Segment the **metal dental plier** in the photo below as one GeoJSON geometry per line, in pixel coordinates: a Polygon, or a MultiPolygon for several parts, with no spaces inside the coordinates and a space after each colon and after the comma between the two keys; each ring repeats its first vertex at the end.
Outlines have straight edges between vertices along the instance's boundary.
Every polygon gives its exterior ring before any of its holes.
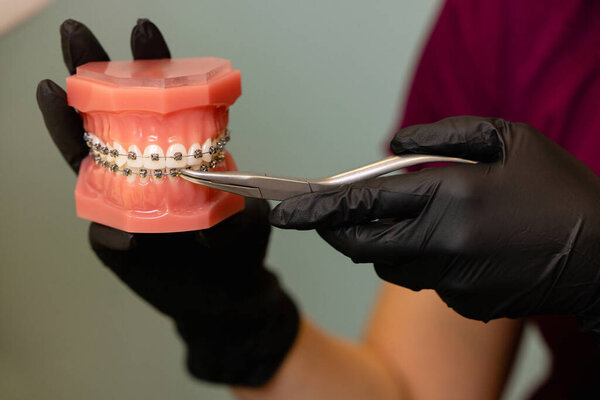
{"type": "Polygon", "coordinates": [[[393,156],[352,170],[328,177],[319,179],[311,179],[263,175],[237,171],[213,172],[204,172],[182,169],[179,176],[190,182],[244,196],[272,200],[283,200],[300,194],[332,190],[342,186],[377,177],[404,168],[426,163],[445,162],[473,164],[477,162],[459,158],[427,155],[406,155],[402,156],[393,156]]]}

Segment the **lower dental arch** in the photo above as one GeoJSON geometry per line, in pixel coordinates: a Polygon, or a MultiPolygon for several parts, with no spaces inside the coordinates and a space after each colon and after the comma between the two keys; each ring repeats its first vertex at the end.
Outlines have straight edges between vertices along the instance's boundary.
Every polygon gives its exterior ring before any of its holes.
{"type": "Polygon", "coordinates": [[[110,148],[92,133],[84,132],[83,138],[87,145],[90,149],[90,153],[93,157],[96,165],[106,168],[117,174],[119,173],[125,176],[132,176],[136,175],[142,178],[152,176],[155,178],[160,178],[164,176],[178,177],[180,173],[181,169],[189,169],[201,171],[207,171],[215,167],[225,159],[225,146],[230,140],[230,131],[226,128],[217,138],[212,146],[201,146],[191,154],[183,154],[183,152],[176,152],[171,156],[165,156],[158,153],[152,153],[148,155],[140,154],[130,151],[125,154],[121,153],[115,148],[110,148]],[[186,158],[191,158],[196,160],[195,165],[188,165],[184,167],[176,168],[147,168],[142,165],[140,168],[125,166],[124,162],[120,167],[116,162],[117,157],[126,157],[127,160],[148,159],[155,161],[162,159],[168,160],[181,161],[186,158]],[[106,157],[112,157],[112,161],[107,160],[106,157]]]}

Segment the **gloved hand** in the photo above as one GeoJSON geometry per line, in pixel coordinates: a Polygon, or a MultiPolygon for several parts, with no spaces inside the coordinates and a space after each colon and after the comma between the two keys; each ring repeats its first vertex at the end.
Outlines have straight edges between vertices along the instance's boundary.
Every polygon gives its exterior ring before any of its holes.
{"type": "Polygon", "coordinates": [[[460,157],[481,161],[476,165],[454,165],[431,168],[412,173],[379,178],[331,192],[302,195],[284,201],[271,212],[270,223],[283,228],[316,229],[326,241],[357,263],[374,263],[377,274],[384,280],[416,290],[433,288],[448,305],[464,316],[485,321],[500,317],[518,317],[544,313],[570,313],[577,316],[585,329],[600,331],[600,179],[588,167],[530,126],[501,120],[472,117],[454,117],[433,124],[408,127],[398,132],[390,145],[395,154],[429,154],[460,157]]]}
{"type": "MultiPolygon", "coordinates": [[[[275,276],[262,266],[271,229],[266,219],[270,208],[266,202],[252,199],[247,201],[243,211],[213,227],[203,231],[161,234],[131,234],[94,223],[89,228],[89,238],[93,249],[105,265],[139,295],[163,313],[172,318],[187,347],[187,362],[190,372],[198,378],[215,382],[256,387],[266,382],[275,372],[293,343],[298,329],[299,317],[295,305],[279,285],[275,276]]],[[[77,172],[82,159],[89,153],[82,138],[83,130],[82,120],[74,109],[67,105],[65,92],[51,80],[44,80],[38,84],[37,99],[51,137],[70,166],[77,172]]],[[[87,62],[108,60],[108,56],[94,36],[84,24],[68,19],[60,27],[64,60],[70,73],[75,73],[76,67],[87,62]]],[[[171,57],[168,48],[159,30],[150,21],[141,19],[133,29],[131,37],[131,47],[135,59],[164,58],[171,57]]]]}

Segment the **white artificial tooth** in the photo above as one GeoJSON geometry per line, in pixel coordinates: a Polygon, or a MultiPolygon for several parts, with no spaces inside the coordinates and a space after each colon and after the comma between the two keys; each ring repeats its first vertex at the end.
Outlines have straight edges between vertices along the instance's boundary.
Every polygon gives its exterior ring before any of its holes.
{"type": "Polygon", "coordinates": [[[145,176],[138,176],[138,182],[141,183],[147,183],[150,179],[151,174],[149,174],[145,176]]]}
{"type": "Polygon", "coordinates": [[[130,182],[134,182],[137,177],[140,169],[138,168],[128,168],[131,174],[127,175],[127,181],[130,182]]]}
{"type": "Polygon", "coordinates": [[[212,160],[212,156],[209,152],[210,149],[212,145],[212,142],[210,138],[206,140],[202,147],[203,157],[202,155],[202,160],[206,162],[210,162],[212,160]]]}
{"type": "Polygon", "coordinates": [[[212,146],[216,149],[219,149],[218,144],[218,143],[221,138],[215,138],[214,140],[213,138],[213,142],[212,146]]]}
{"type": "Polygon", "coordinates": [[[105,153],[104,149],[106,146],[106,144],[100,139],[98,139],[98,143],[100,144],[100,149],[99,151],[101,160],[105,161],[107,159],[107,155],[105,153]]]}
{"type": "Polygon", "coordinates": [[[198,152],[202,153],[202,148],[199,143],[193,143],[190,147],[187,154],[190,156],[187,159],[187,164],[191,166],[193,166],[200,165],[202,161],[202,155],[197,153],[198,152]],[[194,155],[199,155],[199,157],[195,157],[194,155]]]}
{"type": "Polygon", "coordinates": [[[116,142],[114,142],[113,147],[118,153],[118,155],[114,160],[117,166],[122,167],[127,161],[126,151],[125,150],[120,143],[116,142]]]}
{"type": "Polygon", "coordinates": [[[130,145],[127,151],[128,155],[127,160],[127,166],[131,168],[139,168],[143,166],[143,163],[142,154],[139,148],[135,145],[130,145]]]}
{"type": "Polygon", "coordinates": [[[106,160],[111,163],[115,161],[115,159],[112,155],[111,152],[113,149],[113,147],[108,143],[107,142],[106,146],[108,150],[108,153],[106,157],[106,160]]]}
{"type": "Polygon", "coordinates": [[[161,147],[157,145],[148,145],[144,150],[143,156],[144,156],[143,160],[143,164],[145,168],[154,170],[157,169],[164,169],[166,164],[165,158],[164,157],[164,153],[161,147]]]}
{"type": "Polygon", "coordinates": [[[166,168],[182,168],[186,166],[187,158],[186,148],[182,144],[173,144],[168,148],[166,156],[166,168]]]}
{"type": "Polygon", "coordinates": [[[92,145],[100,141],[99,140],[97,136],[93,134],[88,132],[88,140],[91,141],[92,145]]]}

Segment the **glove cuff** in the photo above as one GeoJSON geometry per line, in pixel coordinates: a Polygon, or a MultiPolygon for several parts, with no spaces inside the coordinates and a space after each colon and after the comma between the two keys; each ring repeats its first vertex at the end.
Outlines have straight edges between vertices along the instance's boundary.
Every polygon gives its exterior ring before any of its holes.
{"type": "Polygon", "coordinates": [[[295,341],[299,327],[299,312],[293,301],[279,285],[276,276],[264,269],[258,290],[250,297],[232,304],[224,305],[218,313],[189,315],[175,320],[176,326],[187,347],[187,368],[192,375],[201,380],[230,385],[257,387],[267,383],[278,369],[295,341]]]}

